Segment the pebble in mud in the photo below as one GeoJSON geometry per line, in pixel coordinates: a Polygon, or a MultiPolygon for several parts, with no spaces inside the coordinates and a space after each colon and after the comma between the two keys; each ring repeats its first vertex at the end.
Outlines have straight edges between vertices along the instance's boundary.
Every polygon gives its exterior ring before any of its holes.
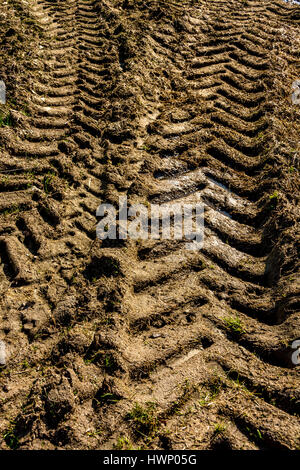
{"type": "Polygon", "coordinates": [[[0,341],[0,366],[5,366],[6,364],[6,347],[4,342],[2,341],[0,341]]]}
{"type": "Polygon", "coordinates": [[[150,338],[154,339],[162,337],[166,337],[164,336],[166,335],[158,333],[154,333],[150,335],[150,338]]]}

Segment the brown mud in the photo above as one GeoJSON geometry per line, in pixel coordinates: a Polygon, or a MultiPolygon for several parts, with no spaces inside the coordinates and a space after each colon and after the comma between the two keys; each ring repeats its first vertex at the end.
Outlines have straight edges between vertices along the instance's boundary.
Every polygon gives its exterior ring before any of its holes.
{"type": "Polygon", "coordinates": [[[299,289],[299,160],[300,106],[291,104],[292,83],[300,77],[300,7],[280,1],[128,0],[9,0],[0,6],[1,77],[7,84],[8,103],[0,106],[0,338],[7,347],[7,365],[0,370],[1,449],[300,449],[299,415],[300,407],[299,367],[291,364],[292,342],[300,337],[299,289]],[[205,244],[200,252],[187,251],[179,241],[101,241],[96,238],[96,209],[101,202],[118,203],[118,197],[127,194],[129,202],[194,202],[200,196],[205,202],[205,244]]]}

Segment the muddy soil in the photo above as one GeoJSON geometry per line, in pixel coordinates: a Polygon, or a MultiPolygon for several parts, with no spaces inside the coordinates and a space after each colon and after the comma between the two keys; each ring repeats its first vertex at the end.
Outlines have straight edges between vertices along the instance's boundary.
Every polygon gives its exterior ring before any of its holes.
{"type": "Polygon", "coordinates": [[[7,85],[7,104],[0,107],[0,339],[6,347],[6,363],[0,369],[0,448],[5,449],[300,449],[299,415],[300,407],[299,366],[292,363],[292,342],[300,338],[299,285],[299,163],[300,105],[291,103],[292,83],[300,77],[300,7],[282,1],[126,0],[9,0],[0,4],[0,77],[7,85]],[[126,194],[130,203],[193,203],[201,198],[205,204],[205,239],[202,251],[189,252],[181,241],[102,240],[96,239],[96,208],[103,202],[115,204],[126,194]]]}

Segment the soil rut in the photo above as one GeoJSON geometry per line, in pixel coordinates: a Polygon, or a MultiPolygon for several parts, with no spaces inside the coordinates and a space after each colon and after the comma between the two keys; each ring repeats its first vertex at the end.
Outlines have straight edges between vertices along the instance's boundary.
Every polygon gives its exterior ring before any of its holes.
{"type": "Polygon", "coordinates": [[[8,95],[15,98],[1,107],[0,218],[0,246],[1,338],[7,346],[8,361],[0,376],[2,447],[29,449],[78,448],[232,449],[299,448],[299,368],[291,364],[292,342],[299,337],[299,190],[298,186],[299,106],[291,105],[291,85],[299,76],[299,6],[277,1],[173,1],[65,0],[24,2],[11,0],[2,9],[12,24],[0,23],[5,37],[13,35],[16,51],[20,50],[22,33],[25,55],[16,71],[7,58],[9,71],[19,77],[8,85],[8,95]],[[171,204],[205,202],[205,239],[202,251],[188,251],[181,241],[101,241],[96,238],[96,209],[102,201],[118,205],[118,197],[127,195],[129,202],[171,204]]]}

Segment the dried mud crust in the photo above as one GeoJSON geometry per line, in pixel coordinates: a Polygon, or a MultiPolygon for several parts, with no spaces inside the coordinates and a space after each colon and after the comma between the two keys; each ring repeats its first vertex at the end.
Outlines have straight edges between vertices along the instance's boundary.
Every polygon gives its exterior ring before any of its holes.
{"type": "Polygon", "coordinates": [[[1,448],[40,449],[185,449],[299,449],[299,368],[291,365],[291,343],[300,336],[299,291],[299,200],[298,175],[300,106],[291,105],[291,85],[300,75],[299,7],[279,1],[228,1],[38,0],[30,2],[10,0],[0,7],[1,49],[1,74],[8,86],[8,104],[0,107],[0,258],[0,338],[7,346],[7,365],[0,372],[1,448]],[[205,201],[205,246],[199,253],[189,252],[180,242],[102,242],[95,237],[97,206],[103,201],[117,204],[119,196],[127,194],[130,202],[195,202],[199,196],[205,201]]]}

